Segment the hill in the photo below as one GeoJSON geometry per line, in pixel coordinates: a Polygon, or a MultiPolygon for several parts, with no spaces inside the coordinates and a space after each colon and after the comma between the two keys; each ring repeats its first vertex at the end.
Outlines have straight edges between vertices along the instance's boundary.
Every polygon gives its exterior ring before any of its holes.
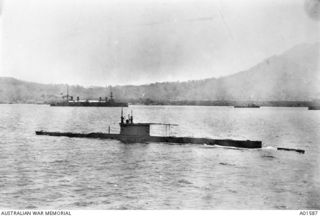
{"type": "MultiPolygon", "coordinates": [[[[112,87],[115,98],[122,101],[138,102],[159,101],[180,101],[193,100],[198,101],[203,100],[220,101],[233,100],[237,101],[241,100],[262,101],[260,100],[287,101],[309,101],[320,97],[320,80],[319,53],[320,43],[313,44],[301,44],[279,55],[273,56],[247,70],[225,77],[183,82],[166,82],[135,86],[131,85],[112,87]]],[[[41,84],[32,82],[28,82],[6,77],[0,77],[0,102],[5,103],[46,103],[61,99],[61,93],[66,93],[66,84],[41,84]]],[[[83,99],[92,99],[109,95],[109,90],[104,87],[91,87],[87,88],[78,86],[69,86],[69,93],[75,97],[78,96],[83,99]]]]}

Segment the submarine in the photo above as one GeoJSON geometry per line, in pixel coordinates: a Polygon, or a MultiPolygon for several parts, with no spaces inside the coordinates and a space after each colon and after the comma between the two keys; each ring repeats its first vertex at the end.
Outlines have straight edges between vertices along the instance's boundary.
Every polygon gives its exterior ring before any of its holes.
{"type": "Polygon", "coordinates": [[[121,111],[120,124],[120,134],[110,133],[110,126],[108,133],[97,132],[89,133],[62,132],[60,132],[35,131],[36,135],[57,136],[100,139],[109,139],[118,140],[124,143],[147,143],[151,142],[160,143],[192,144],[202,144],[211,145],[228,146],[240,148],[256,149],[262,147],[262,142],[260,141],[243,140],[221,139],[204,138],[186,137],[164,136],[154,136],[150,135],[150,129],[152,125],[161,125],[172,126],[177,124],[153,123],[134,123],[132,112],[125,121],[123,114],[123,108],[121,111]]]}
{"type": "MultiPolygon", "coordinates": [[[[186,137],[164,136],[154,136],[150,135],[150,129],[152,125],[178,126],[177,124],[155,123],[134,123],[133,119],[132,110],[126,121],[123,115],[123,109],[121,109],[120,126],[120,134],[110,133],[110,126],[107,133],[97,132],[87,133],[65,132],[57,132],[39,131],[35,131],[35,135],[52,136],[58,136],[71,137],[82,138],[103,139],[118,140],[124,143],[158,143],[181,144],[194,144],[214,146],[218,145],[219,146],[231,147],[247,149],[262,149],[262,141],[243,140],[221,139],[206,138],[186,137]]],[[[293,151],[301,154],[305,154],[305,150],[293,148],[287,148],[277,147],[276,150],[285,151],[293,151]]]]}

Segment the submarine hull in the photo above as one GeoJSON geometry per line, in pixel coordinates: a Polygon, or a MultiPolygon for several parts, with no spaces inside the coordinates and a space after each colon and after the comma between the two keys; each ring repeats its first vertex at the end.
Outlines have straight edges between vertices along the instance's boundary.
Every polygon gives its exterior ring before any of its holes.
{"type": "Polygon", "coordinates": [[[201,138],[185,137],[172,137],[150,136],[126,136],[119,134],[97,133],[90,133],[86,134],[82,133],[62,132],[56,132],[36,131],[36,135],[58,136],[73,137],[84,138],[107,139],[111,139],[118,140],[125,143],[146,143],[150,142],[184,144],[201,144],[214,145],[227,146],[241,148],[245,148],[254,149],[262,147],[262,142],[260,141],[242,140],[220,139],[201,138]]]}

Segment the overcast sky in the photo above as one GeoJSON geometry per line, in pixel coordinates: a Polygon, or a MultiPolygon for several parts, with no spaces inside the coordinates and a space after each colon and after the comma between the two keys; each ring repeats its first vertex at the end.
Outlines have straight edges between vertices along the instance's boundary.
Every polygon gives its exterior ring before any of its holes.
{"type": "MultiPolygon", "coordinates": [[[[138,84],[161,81],[181,81],[224,76],[248,69],[269,56],[280,53],[300,43],[313,42],[319,40],[320,23],[317,15],[308,15],[307,10],[303,0],[156,0],[119,0],[115,1],[99,0],[4,0],[1,4],[1,72],[0,76],[8,76],[30,81],[45,83],[63,83],[88,85],[97,85],[138,84]]],[[[309,2],[320,2],[317,0],[309,0],[309,2]]]]}

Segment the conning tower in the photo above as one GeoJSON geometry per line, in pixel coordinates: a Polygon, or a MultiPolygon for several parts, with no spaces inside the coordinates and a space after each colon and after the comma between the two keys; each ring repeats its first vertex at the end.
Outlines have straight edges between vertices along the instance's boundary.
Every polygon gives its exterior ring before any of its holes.
{"type": "Polygon", "coordinates": [[[122,108],[121,113],[120,128],[120,135],[126,136],[145,137],[149,137],[150,135],[150,123],[133,123],[133,115],[131,110],[131,115],[132,116],[128,115],[128,119],[125,120],[125,118],[123,114],[123,110],[122,108]]]}

